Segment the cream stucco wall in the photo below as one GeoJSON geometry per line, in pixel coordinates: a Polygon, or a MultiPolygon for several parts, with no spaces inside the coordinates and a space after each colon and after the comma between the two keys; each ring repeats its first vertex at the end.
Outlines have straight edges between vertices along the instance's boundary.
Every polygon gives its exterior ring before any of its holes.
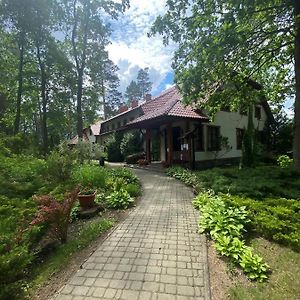
{"type": "MultiPolygon", "coordinates": [[[[199,152],[195,152],[195,161],[213,160],[215,157],[215,152],[207,150],[207,126],[219,126],[221,136],[228,138],[228,142],[231,149],[228,151],[220,151],[218,154],[218,158],[232,158],[241,157],[241,150],[237,150],[236,129],[238,128],[243,129],[247,127],[248,117],[237,112],[233,112],[220,111],[216,115],[213,121],[208,123],[203,123],[203,135],[204,151],[199,152]]],[[[185,120],[181,121],[172,123],[172,127],[181,127],[184,133],[195,128],[199,125],[199,121],[188,121],[185,120]],[[186,124],[189,122],[189,125],[186,124]]],[[[260,120],[254,118],[254,128],[259,131],[263,130],[267,117],[266,113],[262,106],[260,106],[261,110],[261,116],[260,120]]],[[[161,159],[162,161],[166,160],[165,151],[165,138],[163,133],[166,126],[164,125],[160,127],[161,137],[160,136],[161,159]]],[[[174,153],[174,159],[178,159],[178,153],[174,153]]]]}
{"type": "MultiPolygon", "coordinates": [[[[236,130],[237,128],[244,129],[247,127],[248,117],[237,112],[231,112],[219,111],[216,115],[213,121],[208,124],[204,124],[203,128],[204,132],[204,151],[195,153],[195,161],[209,160],[214,159],[215,153],[211,151],[207,151],[207,126],[211,125],[220,126],[220,132],[221,136],[228,138],[228,142],[231,149],[229,152],[224,150],[219,152],[218,158],[228,158],[241,157],[242,151],[237,149],[236,130]]],[[[261,105],[261,116],[260,120],[254,118],[254,128],[257,130],[262,131],[267,118],[265,111],[261,105]]],[[[254,117],[254,111],[252,116],[254,117]]]]}

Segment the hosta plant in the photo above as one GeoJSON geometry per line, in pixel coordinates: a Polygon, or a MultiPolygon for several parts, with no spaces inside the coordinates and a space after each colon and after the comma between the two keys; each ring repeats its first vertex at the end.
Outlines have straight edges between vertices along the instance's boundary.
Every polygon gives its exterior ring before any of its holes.
{"type": "Polygon", "coordinates": [[[112,208],[117,209],[125,209],[129,207],[133,204],[134,200],[129,194],[127,191],[121,188],[119,191],[115,191],[110,194],[110,195],[106,197],[108,205],[112,208]]]}

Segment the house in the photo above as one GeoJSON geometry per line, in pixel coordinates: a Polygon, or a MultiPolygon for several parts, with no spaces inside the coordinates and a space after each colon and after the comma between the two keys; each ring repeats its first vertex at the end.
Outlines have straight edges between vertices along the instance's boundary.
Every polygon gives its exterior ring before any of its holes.
{"type": "MultiPolygon", "coordinates": [[[[99,142],[103,144],[113,131],[123,131],[138,130],[144,135],[144,147],[146,154],[146,158],[150,164],[152,160],[163,161],[170,165],[176,163],[184,164],[192,168],[205,168],[216,165],[239,162],[242,155],[242,142],[244,131],[247,126],[248,118],[247,114],[239,112],[231,112],[225,109],[217,112],[212,122],[204,110],[196,110],[189,106],[184,106],[181,102],[181,96],[176,87],[172,87],[159,95],[153,99],[148,94],[144,103],[137,105],[135,102],[132,107],[121,110],[119,114],[107,120],[102,122],[99,138],[99,142]],[[220,143],[221,138],[226,140],[226,147],[222,147],[220,143]]],[[[273,118],[269,106],[265,100],[254,106],[253,112],[254,122],[254,128],[261,133],[268,118],[273,118]]]]}
{"type": "MultiPolygon", "coordinates": [[[[93,144],[95,143],[99,143],[99,138],[101,126],[102,121],[99,121],[83,129],[83,142],[88,142],[93,144]]],[[[69,141],[68,140],[68,145],[71,147],[75,146],[78,142],[78,135],[77,135],[74,137],[69,141]]]]}

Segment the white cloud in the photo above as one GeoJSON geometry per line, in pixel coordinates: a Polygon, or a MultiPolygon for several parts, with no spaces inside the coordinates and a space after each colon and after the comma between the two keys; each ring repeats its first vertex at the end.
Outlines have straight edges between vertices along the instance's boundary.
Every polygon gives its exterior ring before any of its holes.
{"type": "Polygon", "coordinates": [[[121,91],[125,90],[131,80],[135,80],[138,72],[139,68],[149,67],[150,71],[150,78],[153,83],[153,87],[152,92],[156,93],[158,88],[164,81],[167,74],[172,71],[171,66],[172,57],[176,46],[172,44],[166,47],[163,45],[161,36],[155,36],[148,39],[147,35],[154,21],[159,14],[163,15],[166,10],[165,6],[166,0],[143,1],[139,0],[130,0],[131,8],[117,21],[112,23],[113,34],[112,35],[112,43],[107,47],[110,57],[120,68],[119,74],[121,82],[121,91]]]}

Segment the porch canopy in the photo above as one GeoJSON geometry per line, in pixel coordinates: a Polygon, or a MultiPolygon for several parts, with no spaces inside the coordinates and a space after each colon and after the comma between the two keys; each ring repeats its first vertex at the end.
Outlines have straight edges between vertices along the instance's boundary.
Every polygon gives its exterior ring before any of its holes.
{"type": "Polygon", "coordinates": [[[176,88],[177,87],[172,87],[153,99],[145,102],[142,106],[143,115],[127,124],[126,129],[137,129],[146,130],[145,136],[146,138],[146,157],[149,162],[151,161],[151,156],[150,152],[151,144],[151,129],[160,128],[160,126],[164,125],[166,126],[167,144],[168,154],[167,161],[170,165],[172,163],[173,145],[172,123],[179,121],[188,120],[203,122],[208,122],[209,118],[200,110],[196,110],[189,106],[184,106],[181,101],[181,96],[176,88]]]}

